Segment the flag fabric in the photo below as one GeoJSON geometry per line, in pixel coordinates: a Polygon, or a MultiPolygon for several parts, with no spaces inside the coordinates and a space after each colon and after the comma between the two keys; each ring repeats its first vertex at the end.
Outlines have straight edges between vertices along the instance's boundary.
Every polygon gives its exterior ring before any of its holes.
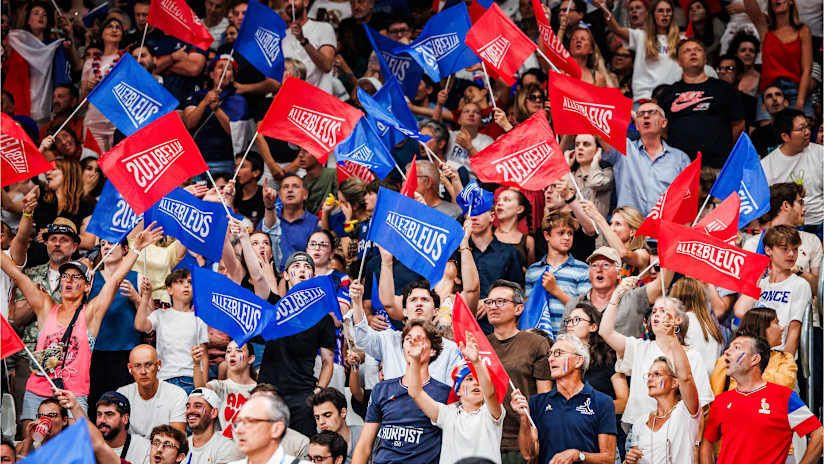
{"type": "Polygon", "coordinates": [[[698,152],[697,159],[688,165],[673,181],[669,187],[659,198],[656,204],[646,217],[636,232],[636,236],[644,236],[654,238],[659,238],[658,224],[663,220],[681,224],[693,221],[697,214],[701,161],[701,153],[698,152]]]}
{"type": "Polygon", "coordinates": [[[372,277],[371,300],[372,310],[372,314],[376,316],[382,316],[389,325],[392,330],[398,330],[391,324],[391,320],[382,303],[379,296],[379,280],[377,274],[373,272],[372,277]]]}
{"type": "Polygon", "coordinates": [[[2,162],[0,174],[2,178],[2,187],[37,176],[42,173],[54,169],[54,165],[45,158],[23,128],[13,119],[5,113],[0,113],[0,122],[2,126],[0,130],[0,158],[2,162]]]}
{"type": "Polygon", "coordinates": [[[200,174],[208,169],[197,146],[175,111],[161,117],[122,141],[100,158],[99,163],[104,173],[133,209],[136,214],[141,214],[156,202],[188,178],[200,174]]]}
{"type": "MultiPolygon", "coordinates": [[[[454,337],[456,344],[466,343],[466,331],[472,333],[478,345],[479,360],[485,365],[495,387],[498,402],[503,404],[509,385],[509,377],[504,367],[480,326],[461,296],[459,291],[455,297],[452,321],[454,337]]],[[[477,379],[477,373],[472,363],[468,363],[473,376],[477,379]]]]}
{"type": "Polygon", "coordinates": [[[451,217],[437,210],[408,197],[382,187],[379,192],[367,238],[382,246],[411,270],[428,279],[432,288],[442,279],[447,261],[459,246],[465,232],[460,224],[451,217]]]}
{"type": "Polygon", "coordinates": [[[272,305],[257,296],[251,291],[235,283],[226,277],[211,270],[195,266],[192,270],[193,302],[195,315],[205,322],[208,326],[226,333],[240,346],[261,333],[268,324],[275,313],[272,305]]]}
{"type": "MultiPolygon", "coordinates": [[[[404,107],[410,116],[411,114],[404,99],[403,103],[392,100],[389,100],[389,106],[395,108],[389,111],[384,104],[379,103],[376,99],[359,87],[357,89],[357,97],[369,117],[375,124],[379,134],[385,134],[388,129],[394,129],[404,136],[418,141],[425,142],[431,139],[431,137],[420,133],[413,116],[411,121],[400,121],[393,112],[396,111],[402,115],[404,107]]],[[[391,147],[395,145],[394,138],[390,138],[391,147]]],[[[386,144],[387,139],[382,138],[386,144]]],[[[399,95],[401,99],[404,96],[399,95]]]]}
{"type": "Polygon", "coordinates": [[[424,72],[420,65],[407,53],[394,54],[392,50],[405,45],[380,34],[365,23],[364,25],[365,31],[375,52],[381,71],[384,82],[388,81],[390,77],[394,77],[400,84],[404,95],[410,98],[414,98],[417,94],[419,84],[422,78],[424,72]]]}
{"type": "Polygon", "coordinates": [[[687,275],[717,286],[750,296],[756,299],[760,298],[760,290],[757,284],[770,262],[770,258],[732,246],[719,239],[707,235],[702,232],[689,227],[663,220],[659,226],[658,250],[661,267],[687,275]]]}
{"type": "Polygon", "coordinates": [[[275,306],[273,315],[267,326],[262,331],[262,335],[265,340],[272,340],[293,335],[307,330],[315,325],[327,314],[334,312],[339,321],[343,319],[340,313],[340,309],[337,299],[335,287],[330,276],[326,275],[313,278],[299,283],[289,290],[285,296],[279,300],[275,306]]]}
{"type": "Polygon", "coordinates": [[[87,227],[86,231],[103,240],[113,243],[120,243],[139,222],[143,219],[143,215],[136,215],[130,206],[108,179],[103,188],[87,227]]]}
{"type": "Polygon", "coordinates": [[[367,118],[361,118],[351,134],[335,148],[335,158],[338,164],[343,164],[348,161],[365,167],[372,171],[381,179],[385,178],[394,168],[396,162],[387,148],[378,136],[375,129],[367,118]]]}
{"type": "Polygon", "coordinates": [[[722,240],[730,245],[734,245],[738,229],[739,217],[740,199],[734,191],[722,202],[696,224],[693,228],[702,231],[706,234],[722,240]]]}
{"type": "Polygon", "coordinates": [[[577,79],[581,78],[582,72],[579,65],[564,47],[562,41],[554,34],[546,15],[540,0],[532,0],[532,4],[542,46],[548,59],[561,71],[577,79]]]}
{"type": "Polygon", "coordinates": [[[13,328],[4,316],[0,315],[0,359],[4,359],[24,349],[24,345],[21,339],[13,328]]]}
{"type": "Polygon", "coordinates": [[[409,108],[400,85],[395,78],[390,76],[381,88],[375,94],[372,99],[384,112],[384,117],[391,116],[394,122],[387,126],[384,122],[382,117],[377,117],[370,113],[370,109],[364,107],[367,111],[367,116],[373,123],[377,129],[381,139],[387,147],[393,147],[408,137],[424,142],[428,141],[432,137],[419,133],[418,129],[417,120],[409,108]]]}
{"type": "Polygon", "coordinates": [[[436,82],[460,70],[480,62],[477,56],[465,45],[466,37],[471,25],[466,5],[462,2],[433,16],[425,25],[417,40],[408,45],[404,45],[391,50],[394,55],[405,53],[412,57],[422,68],[425,73],[436,82]]]}
{"type": "Polygon", "coordinates": [[[194,12],[188,5],[185,0],[156,0],[151,2],[148,18],[148,24],[161,30],[166,33],[203,50],[208,50],[213,42],[213,38],[206,27],[202,23],[194,12]]]}
{"type": "Polygon", "coordinates": [[[456,197],[456,204],[461,207],[464,215],[474,216],[478,216],[492,209],[494,205],[494,194],[480,187],[476,180],[471,180],[456,197]]]}
{"type": "Polygon", "coordinates": [[[103,151],[96,140],[92,134],[90,129],[87,128],[84,136],[83,143],[83,147],[88,149],[96,153],[98,157],[103,155],[103,151]]]}
{"type": "Polygon", "coordinates": [[[570,173],[568,164],[543,111],[538,111],[476,155],[470,158],[471,168],[482,182],[492,182],[525,190],[540,190],[561,177],[570,173]]]}
{"type": "Polygon", "coordinates": [[[377,178],[366,166],[349,161],[345,161],[341,163],[337,163],[336,169],[338,185],[339,184],[349,177],[356,177],[361,179],[364,183],[368,183],[377,178]]]}
{"type": "Polygon", "coordinates": [[[709,194],[719,199],[727,197],[730,193],[737,192],[741,202],[739,216],[738,229],[743,228],[752,221],[770,211],[770,192],[769,185],[758,155],[747,133],[742,133],[731,152],[711,189],[709,194]]]}
{"type": "Polygon", "coordinates": [[[129,136],[164,115],[175,110],[180,103],[161,85],[129,54],[124,54],[118,62],[88,95],[88,100],[92,104],[123,133],[129,136]]]}
{"type": "Polygon", "coordinates": [[[96,460],[90,437],[86,420],[80,418],[77,422],[65,428],[58,434],[18,462],[26,464],[49,463],[49,462],[65,464],[96,464],[96,460]]]}
{"type": "Polygon", "coordinates": [[[240,29],[234,43],[234,49],[246,58],[255,68],[268,77],[279,81],[283,81],[284,65],[284,57],[282,47],[282,42],[286,36],[287,25],[279,14],[255,0],[250,0],[240,29]]]}
{"type": "Polygon", "coordinates": [[[626,139],[628,127],[632,121],[632,100],[622,95],[618,89],[598,87],[575,78],[551,71],[548,83],[548,91],[553,114],[554,128],[557,134],[590,134],[599,136],[622,153],[626,154],[626,139]]]}
{"type": "Polygon", "coordinates": [[[20,115],[26,115],[37,121],[49,118],[51,114],[52,102],[52,92],[55,80],[55,73],[54,58],[58,50],[62,46],[63,40],[58,39],[46,45],[30,32],[22,29],[15,29],[8,32],[8,46],[13,51],[9,57],[9,61],[3,62],[3,70],[6,74],[4,82],[4,90],[10,91],[15,99],[15,114],[20,115]]]}
{"type": "Polygon", "coordinates": [[[416,165],[416,155],[413,155],[413,159],[410,165],[409,172],[407,173],[407,177],[402,184],[400,191],[400,194],[408,197],[414,199],[414,195],[417,189],[418,183],[416,165]]]}
{"type": "Polygon", "coordinates": [[[525,303],[524,308],[519,318],[518,325],[519,330],[525,330],[533,327],[541,329],[554,339],[555,335],[551,322],[548,295],[548,291],[538,282],[533,288],[531,293],[525,303]]]}
{"type": "Polygon", "coordinates": [[[290,77],[285,80],[260,125],[259,132],[264,135],[297,144],[311,153],[324,165],[329,154],[339,143],[348,137],[357,124],[363,114],[357,109],[347,104],[318,88],[297,78],[290,77]]]}
{"type": "Polygon", "coordinates": [[[492,4],[494,0],[474,0],[469,4],[468,10],[471,21],[473,24],[479,20],[480,18],[492,4]]]}
{"type": "Polygon", "coordinates": [[[515,75],[526,60],[537,49],[537,45],[526,36],[500,8],[497,4],[493,3],[479,20],[475,22],[466,36],[466,44],[481,58],[488,68],[492,68],[510,87],[516,83],[515,75]]]}
{"type": "Polygon", "coordinates": [[[225,209],[221,203],[200,200],[182,188],[176,188],[162,198],[144,213],[144,223],[149,224],[155,222],[163,228],[164,234],[177,238],[188,250],[204,256],[213,261],[221,261],[223,250],[223,246],[228,226],[228,220],[225,209]]]}

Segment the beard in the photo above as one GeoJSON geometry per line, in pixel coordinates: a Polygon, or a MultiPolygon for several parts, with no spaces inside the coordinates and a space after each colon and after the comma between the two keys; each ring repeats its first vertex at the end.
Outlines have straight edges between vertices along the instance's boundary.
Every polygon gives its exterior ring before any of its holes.
{"type": "Polygon", "coordinates": [[[104,440],[109,441],[113,439],[121,432],[122,428],[121,426],[114,427],[110,427],[107,425],[103,425],[106,431],[100,430],[101,426],[98,426],[98,428],[101,432],[103,436],[104,440]]]}

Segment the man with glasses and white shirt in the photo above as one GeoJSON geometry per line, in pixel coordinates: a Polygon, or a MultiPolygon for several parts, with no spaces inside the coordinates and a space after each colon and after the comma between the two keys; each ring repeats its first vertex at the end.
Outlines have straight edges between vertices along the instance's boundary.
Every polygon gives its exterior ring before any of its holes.
{"type": "Polygon", "coordinates": [[[261,394],[254,394],[243,406],[236,416],[232,424],[234,441],[241,453],[245,455],[244,459],[232,462],[232,464],[309,464],[309,462],[286,454],[280,444],[282,438],[289,424],[289,409],[282,400],[271,395],[261,394]]]}

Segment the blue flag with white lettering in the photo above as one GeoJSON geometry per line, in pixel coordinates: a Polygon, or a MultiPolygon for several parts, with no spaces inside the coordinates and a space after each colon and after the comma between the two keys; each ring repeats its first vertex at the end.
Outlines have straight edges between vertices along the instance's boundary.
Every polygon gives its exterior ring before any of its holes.
{"type": "Polygon", "coordinates": [[[103,188],[88,225],[86,231],[108,242],[117,243],[121,242],[129,233],[142,219],[144,215],[136,215],[132,209],[108,179],[103,188]]]}
{"type": "Polygon", "coordinates": [[[255,0],[250,0],[240,29],[234,43],[234,49],[243,55],[255,68],[268,77],[279,81],[283,81],[284,65],[284,57],[281,43],[286,36],[287,25],[279,14],[255,0]]]}
{"type": "Polygon", "coordinates": [[[536,283],[532,291],[524,305],[524,308],[520,316],[518,323],[519,330],[524,330],[535,327],[541,329],[554,339],[555,335],[549,317],[550,312],[548,304],[548,293],[540,283],[536,283]]]}
{"type": "Polygon", "coordinates": [[[89,433],[87,424],[85,420],[81,420],[76,423],[65,428],[59,433],[19,462],[27,464],[50,463],[73,464],[96,464],[96,460],[89,433]]]}
{"type": "Polygon", "coordinates": [[[274,315],[262,332],[264,340],[271,340],[291,336],[309,329],[319,322],[326,314],[334,313],[338,320],[342,320],[335,286],[330,276],[326,275],[313,278],[299,283],[289,290],[285,296],[279,300],[274,309],[274,315]]]}
{"type": "Polygon", "coordinates": [[[758,155],[747,133],[742,133],[725,163],[709,193],[716,198],[724,199],[732,193],[737,192],[740,199],[740,205],[738,229],[742,228],[770,210],[770,189],[758,155]]]}
{"type": "Polygon", "coordinates": [[[162,198],[144,213],[144,222],[148,224],[155,220],[163,229],[165,234],[177,238],[186,248],[211,260],[217,261],[221,260],[228,223],[225,210],[221,203],[200,200],[181,188],[177,188],[162,198]]]}
{"type": "MultiPolygon", "coordinates": [[[[373,99],[384,108],[397,120],[404,129],[411,133],[417,133],[418,129],[417,120],[411,111],[398,81],[393,77],[389,77],[381,88],[374,94],[373,99]]],[[[398,144],[407,136],[407,132],[403,132],[397,129],[393,130],[386,130],[389,129],[378,120],[376,124],[379,134],[387,147],[392,147],[398,144]]],[[[431,137],[417,135],[419,136],[411,137],[425,141],[431,137]]]]}
{"type": "Polygon", "coordinates": [[[334,152],[338,164],[343,164],[346,160],[366,167],[375,173],[379,179],[383,179],[392,171],[396,163],[390,152],[379,137],[375,129],[366,117],[362,117],[350,135],[335,148],[334,152]]]}
{"type": "MultiPolygon", "coordinates": [[[[378,134],[385,133],[383,125],[390,126],[385,129],[392,128],[407,137],[423,142],[430,141],[431,137],[420,133],[416,123],[410,126],[406,126],[410,121],[401,121],[385,106],[360,88],[357,88],[357,93],[358,99],[369,117],[378,129],[378,134]]],[[[403,105],[409,110],[404,100],[403,105]]],[[[385,143],[387,139],[382,139],[385,143]]]]}
{"type": "Polygon", "coordinates": [[[480,58],[465,43],[466,36],[471,26],[471,23],[466,5],[462,2],[457,5],[446,9],[431,18],[425,25],[417,40],[410,44],[395,48],[391,53],[395,54],[406,53],[413,57],[416,61],[431,78],[437,82],[451,74],[480,62],[480,58]]]}
{"type": "Polygon", "coordinates": [[[427,278],[433,288],[442,278],[447,261],[463,240],[464,231],[460,224],[451,217],[437,210],[410,198],[382,187],[378,195],[367,239],[372,240],[383,247],[410,269],[427,278]]]}
{"type": "Polygon", "coordinates": [[[210,327],[222,331],[228,335],[240,346],[261,333],[274,315],[274,309],[272,305],[257,296],[251,291],[233,282],[229,278],[205,268],[195,266],[191,268],[192,276],[193,300],[195,316],[200,318],[210,327]]]}
{"type": "Polygon", "coordinates": [[[92,104],[113,124],[128,137],[158,118],[176,109],[180,103],[128,53],[122,56],[118,62],[88,95],[88,101],[92,104]]]}
{"type": "Polygon", "coordinates": [[[406,53],[398,54],[393,53],[394,49],[405,45],[380,34],[366,24],[364,24],[366,34],[369,39],[376,54],[385,82],[390,76],[394,76],[400,82],[404,95],[412,99],[417,95],[418,87],[424,72],[420,65],[410,56],[406,53]]]}
{"type": "Polygon", "coordinates": [[[470,216],[474,217],[482,214],[490,210],[494,205],[494,197],[493,193],[481,188],[475,180],[471,180],[456,197],[456,203],[462,208],[464,216],[471,212],[470,216]]]}

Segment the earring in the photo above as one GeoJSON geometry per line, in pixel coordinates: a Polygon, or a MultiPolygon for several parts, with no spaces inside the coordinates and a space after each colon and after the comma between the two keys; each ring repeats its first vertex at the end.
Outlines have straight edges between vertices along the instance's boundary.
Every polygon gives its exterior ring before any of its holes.
{"type": "Polygon", "coordinates": [[[676,326],[674,330],[675,335],[680,333],[680,326],[676,326]]]}

